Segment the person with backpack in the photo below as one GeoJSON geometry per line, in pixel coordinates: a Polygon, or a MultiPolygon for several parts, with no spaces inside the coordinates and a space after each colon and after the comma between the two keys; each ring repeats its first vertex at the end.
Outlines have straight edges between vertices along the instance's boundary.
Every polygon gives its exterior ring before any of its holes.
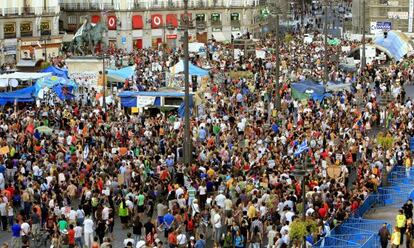
{"type": "Polygon", "coordinates": [[[222,248],[232,248],[233,246],[233,240],[231,230],[232,229],[228,228],[223,240],[223,243],[222,248]]]}
{"type": "Polygon", "coordinates": [[[245,239],[243,235],[241,233],[239,229],[236,233],[234,240],[234,247],[237,248],[244,248],[245,244],[245,239]]]}

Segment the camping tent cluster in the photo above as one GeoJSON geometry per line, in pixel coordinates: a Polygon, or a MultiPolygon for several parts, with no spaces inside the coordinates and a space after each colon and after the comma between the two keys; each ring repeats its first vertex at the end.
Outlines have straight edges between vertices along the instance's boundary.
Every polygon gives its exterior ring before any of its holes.
{"type": "Polygon", "coordinates": [[[331,97],[333,93],[344,91],[351,91],[352,87],[350,83],[334,82],[329,82],[324,86],[323,84],[319,83],[313,81],[308,79],[308,80],[299,81],[291,84],[292,92],[292,98],[299,100],[304,100],[310,98],[317,101],[321,101],[327,97],[331,97]]]}
{"type": "MultiPolygon", "coordinates": [[[[35,84],[31,86],[21,89],[9,92],[0,93],[0,105],[10,104],[16,102],[20,103],[25,102],[33,102],[37,98],[42,99],[47,91],[52,90],[60,100],[69,100],[74,98],[72,92],[78,88],[76,83],[72,80],[67,79],[66,77],[52,76],[53,72],[43,72],[48,74],[46,77],[43,75],[37,79],[35,84]]],[[[27,78],[23,73],[21,78],[11,78],[13,79],[22,80],[27,78]]]]}

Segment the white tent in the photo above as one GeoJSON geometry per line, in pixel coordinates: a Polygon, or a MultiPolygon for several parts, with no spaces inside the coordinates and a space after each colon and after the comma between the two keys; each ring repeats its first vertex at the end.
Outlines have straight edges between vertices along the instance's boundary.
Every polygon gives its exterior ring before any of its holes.
{"type": "Polygon", "coordinates": [[[45,73],[37,73],[19,72],[13,72],[15,73],[7,74],[2,74],[0,75],[0,79],[15,79],[23,81],[32,80],[36,81],[35,80],[52,75],[53,74],[49,72],[45,73]]]}

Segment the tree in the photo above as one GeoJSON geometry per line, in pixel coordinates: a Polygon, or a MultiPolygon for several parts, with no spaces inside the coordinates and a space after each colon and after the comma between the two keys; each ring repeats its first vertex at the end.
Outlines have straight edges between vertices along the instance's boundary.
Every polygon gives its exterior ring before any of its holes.
{"type": "Polygon", "coordinates": [[[318,228],[316,221],[313,219],[305,219],[307,220],[299,219],[295,219],[291,224],[289,230],[289,236],[292,242],[298,244],[299,244],[304,241],[304,237],[308,236],[310,234],[317,232],[318,228]]]}
{"type": "Polygon", "coordinates": [[[379,132],[377,135],[376,139],[376,143],[382,147],[383,149],[383,160],[382,179],[382,184],[383,186],[387,184],[387,179],[386,160],[386,152],[393,147],[394,141],[394,139],[389,132],[385,136],[383,132],[379,132]]]}

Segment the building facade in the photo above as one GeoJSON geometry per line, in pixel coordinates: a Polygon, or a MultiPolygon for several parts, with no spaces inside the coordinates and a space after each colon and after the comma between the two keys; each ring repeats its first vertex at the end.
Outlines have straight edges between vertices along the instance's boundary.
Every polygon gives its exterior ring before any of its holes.
{"type": "Polygon", "coordinates": [[[353,0],[352,5],[352,31],[355,33],[361,33],[364,24],[365,26],[366,33],[371,33],[373,34],[379,31],[391,29],[409,33],[413,32],[413,22],[414,0],[353,0]],[[365,20],[363,20],[363,11],[365,11],[365,20]],[[365,3],[365,10],[364,7],[364,1],[365,3]]]}
{"type": "Polygon", "coordinates": [[[0,7],[0,64],[7,63],[15,63],[21,59],[36,61],[58,55],[62,39],[62,37],[59,33],[59,14],[60,10],[58,0],[2,0],[0,7]]]}
{"type": "MultiPolygon", "coordinates": [[[[184,4],[184,0],[93,0],[89,1],[83,0],[60,0],[61,9],[60,18],[61,29],[69,33],[74,33],[81,25],[86,17],[93,23],[104,21],[109,29],[107,35],[110,45],[130,51],[135,49],[155,47],[164,42],[170,47],[180,47],[180,41],[184,34],[182,26],[184,4]]],[[[189,0],[188,4],[189,8],[188,15],[191,20],[189,32],[190,40],[204,42],[213,37],[219,41],[230,41],[232,35],[236,36],[247,32],[258,34],[262,31],[263,27],[259,17],[260,13],[260,7],[259,0],[189,0]]]]}

